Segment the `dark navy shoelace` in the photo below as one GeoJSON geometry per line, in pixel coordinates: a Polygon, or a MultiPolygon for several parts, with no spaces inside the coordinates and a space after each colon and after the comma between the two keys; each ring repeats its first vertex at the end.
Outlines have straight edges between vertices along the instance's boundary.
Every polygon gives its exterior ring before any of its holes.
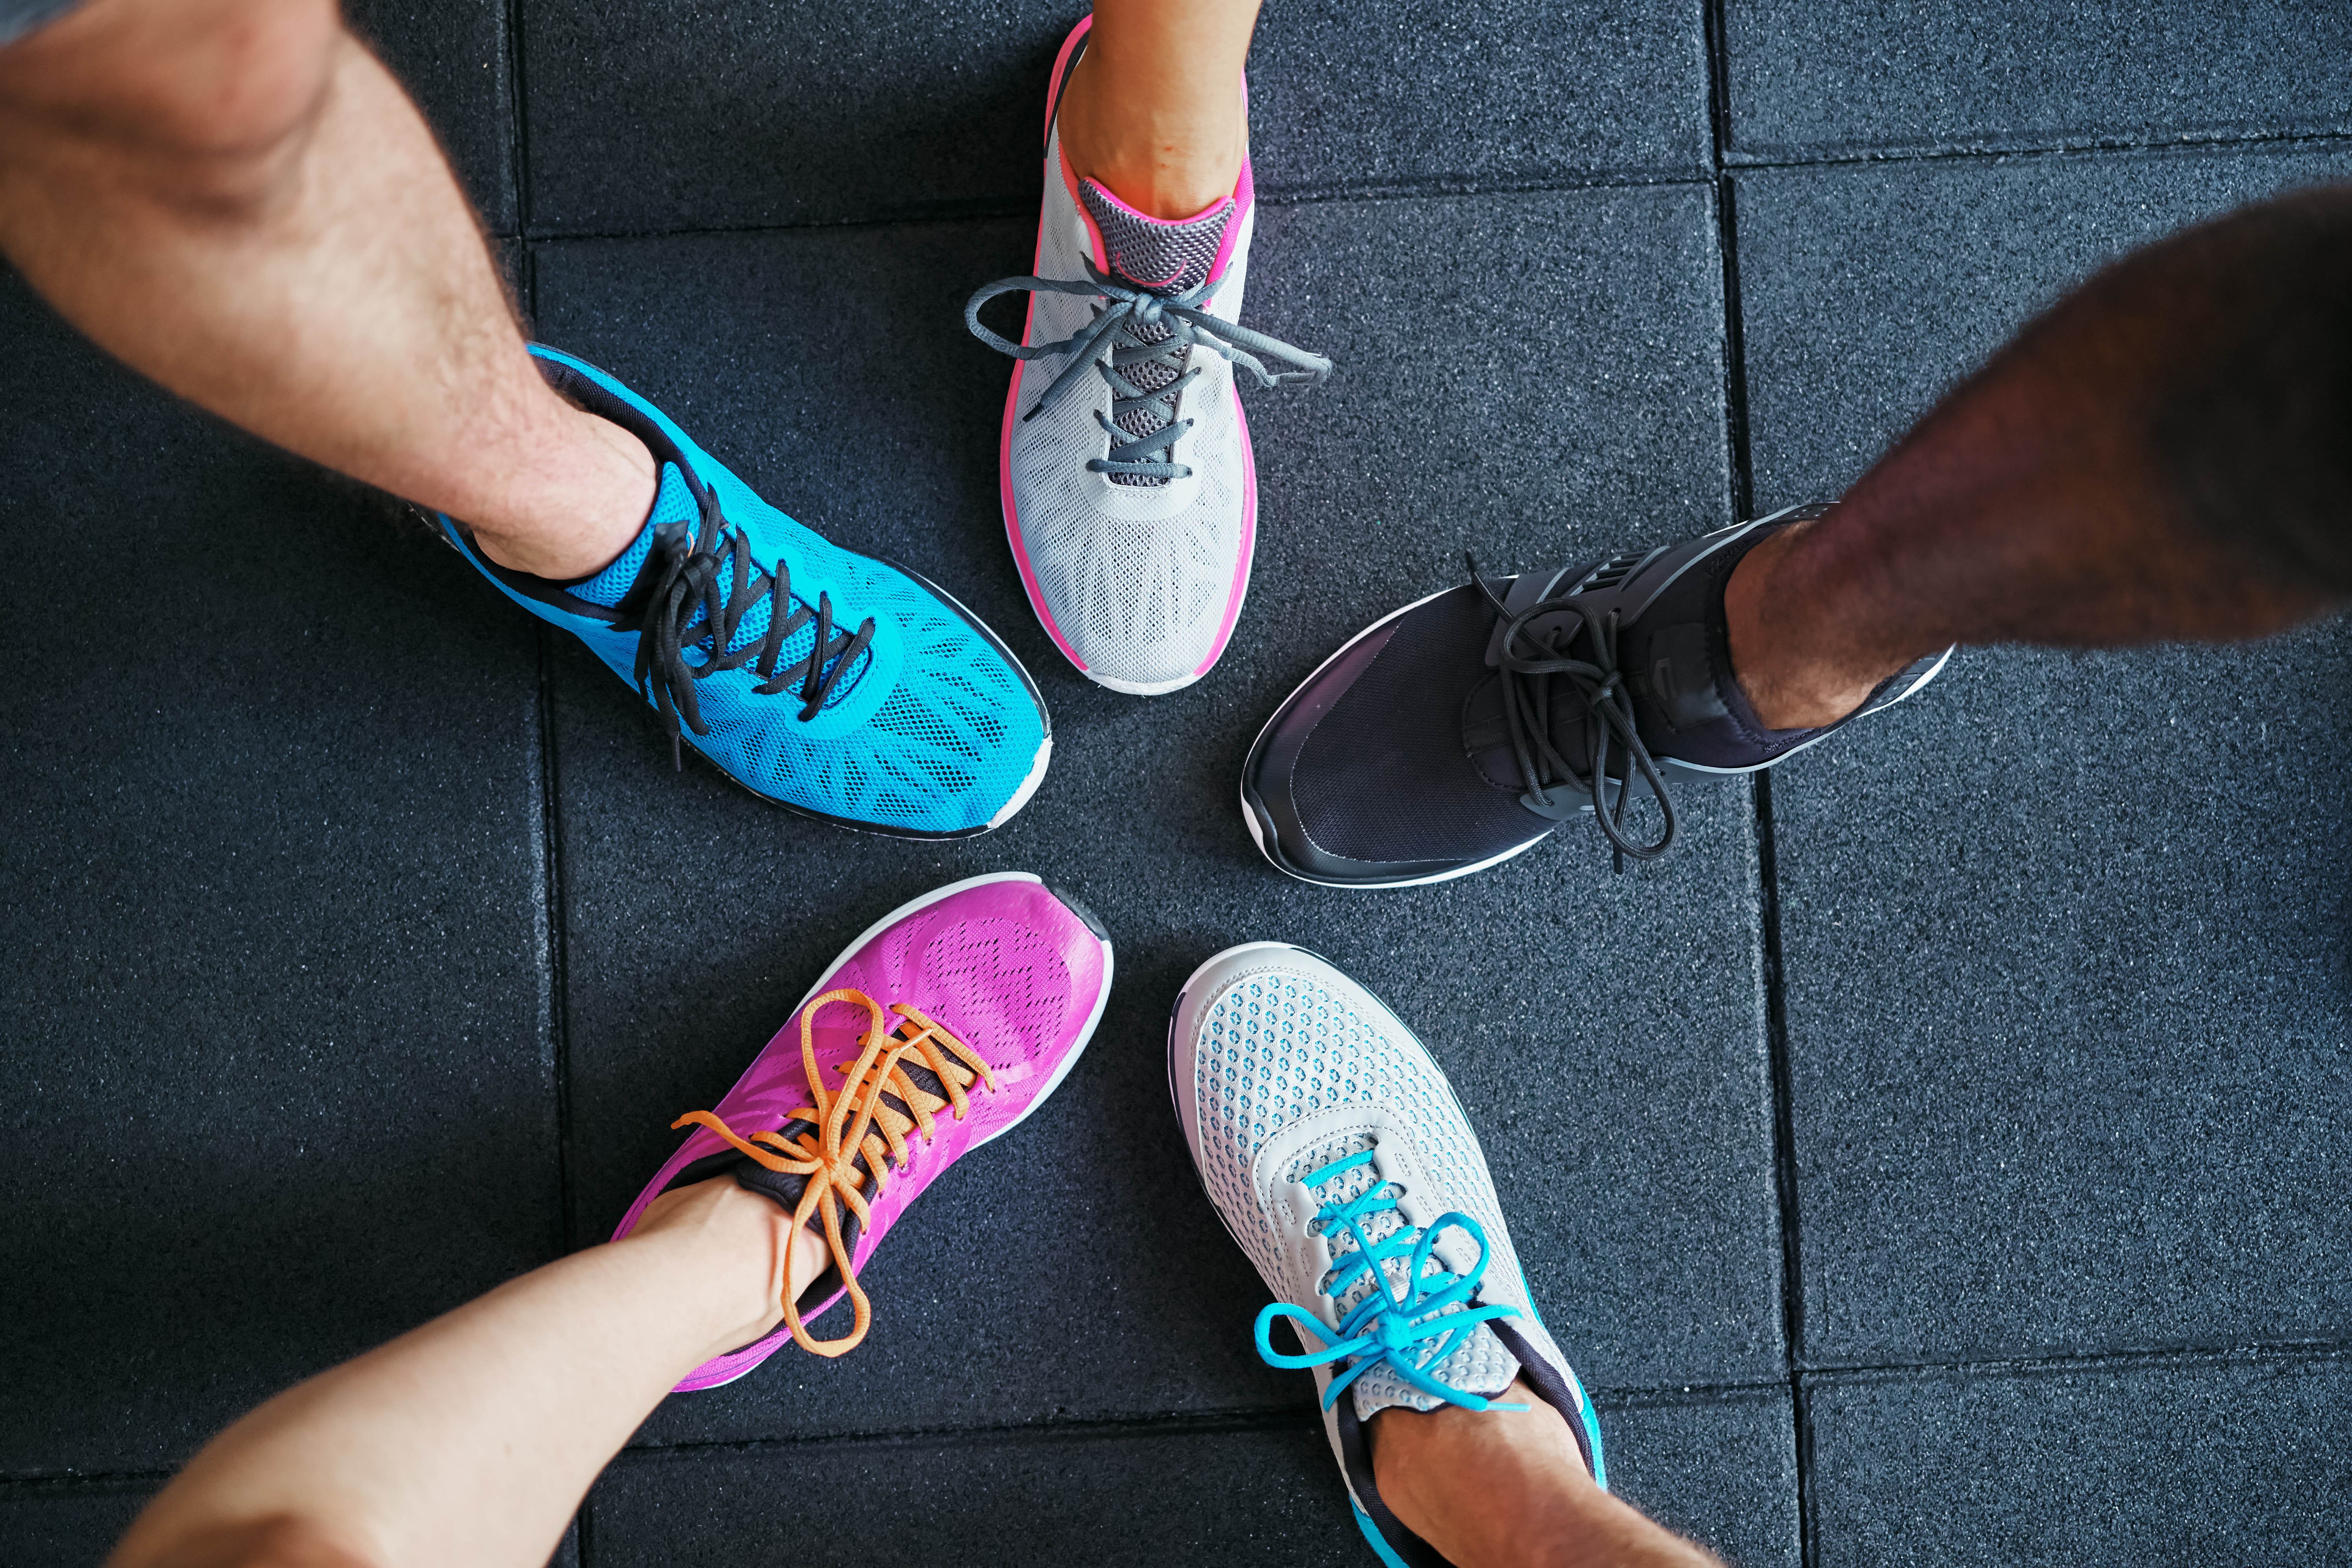
{"type": "Polygon", "coordinates": [[[1540,815],[1561,820],[1570,806],[1549,792],[1573,788],[1588,795],[1593,815],[1612,848],[1619,870],[1625,858],[1653,861],[1670,849],[1679,826],[1672,797],[1639,731],[1617,660],[1618,618],[1615,610],[1595,621],[1572,592],[1545,597],[1513,616],[1465,551],[1472,579],[1505,623],[1498,668],[1504,711],[1516,763],[1528,788],[1521,803],[1540,815]],[[1589,773],[1572,767],[1554,743],[1551,730],[1551,681],[1565,679],[1585,698],[1585,750],[1591,760],[1589,773]],[[1663,814],[1663,827],[1654,841],[1638,844],[1625,833],[1622,822],[1637,775],[1663,814]],[[1538,618],[1564,611],[1576,616],[1573,624],[1539,634],[1529,628],[1538,618]],[[1591,659],[1569,658],[1568,649],[1580,631],[1590,632],[1591,659]],[[1614,781],[1609,781],[1613,749],[1622,753],[1614,781]],[[1611,782],[1616,784],[1614,806],[1607,799],[1611,782]]]}
{"type": "Polygon", "coordinates": [[[1321,384],[1332,371],[1332,362],[1212,314],[1201,306],[1213,290],[1210,283],[1165,297],[1130,285],[1087,262],[1088,281],[1052,279],[1031,276],[1001,279],[979,289],[967,303],[964,320],[972,335],[997,351],[1024,362],[1067,353],[1072,357],[1024,420],[1038,417],[1059,405],[1084,384],[1083,368],[1097,368],[1114,393],[1112,416],[1096,415],[1113,441],[1109,454],[1088,461],[1090,471],[1160,479],[1188,477],[1192,469],[1176,460],[1176,443],[1194,422],[1174,419],[1139,437],[1114,421],[1160,400],[1173,400],[1199,372],[1186,369],[1170,384],[1152,387],[1130,378],[1147,363],[1180,371],[1190,348],[1203,348],[1252,374],[1260,387],[1321,384]],[[1030,347],[1013,342],[984,325],[978,317],[982,305],[1002,293],[1048,292],[1100,297],[1105,301],[1085,331],[1059,342],[1030,347]],[[1296,366],[1295,370],[1269,371],[1259,354],[1296,366]],[[1097,353],[1108,336],[1110,353],[1097,353]]]}
{"type": "Polygon", "coordinates": [[[755,562],[742,532],[727,529],[714,490],[688,474],[700,508],[699,528],[690,534],[685,522],[664,523],[656,529],[649,574],[624,604],[622,628],[640,633],[635,671],[639,689],[659,710],[681,767],[681,723],[698,736],[709,734],[695,690],[696,683],[720,672],[749,667],[761,679],[756,695],[776,696],[798,682],[799,721],[813,721],[873,638],[876,623],[869,616],[853,635],[835,629],[829,596],[821,593],[814,609],[792,599],[788,566],[780,559],[772,572],[755,562]],[[739,648],[732,646],[746,616],[763,601],[769,605],[766,634],[739,648]],[[812,649],[803,660],[779,669],[783,647],[798,631],[814,624],[812,649]],[[689,648],[704,650],[699,661],[687,658],[689,648]]]}

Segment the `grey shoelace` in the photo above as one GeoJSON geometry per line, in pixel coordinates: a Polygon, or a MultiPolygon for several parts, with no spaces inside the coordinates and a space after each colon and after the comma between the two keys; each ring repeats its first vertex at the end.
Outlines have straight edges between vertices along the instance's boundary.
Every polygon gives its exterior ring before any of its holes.
{"type": "Polygon", "coordinates": [[[1188,477],[1192,470],[1176,458],[1176,442],[1193,426],[1192,419],[1171,420],[1140,436],[1118,425],[1118,419],[1163,399],[1171,406],[1200,371],[1184,367],[1189,349],[1203,348],[1252,374],[1260,387],[1323,383],[1332,370],[1332,362],[1201,310],[1210,284],[1168,297],[1139,289],[1088,263],[1089,281],[1020,277],[998,280],[979,289],[967,303],[964,321],[974,337],[999,352],[1025,362],[1066,353],[1072,356],[1024,421],[1054,409],[1083,384],[1082,367],[1097,369],[1113,393],[1112,414],[1095,416],[1113,440],[1109,454],[1088,461],[1090,471],[1162,480],[1188,477]],[[1050,292],[1100,297],[1106,301],[1085,330],[1064,341],[1028,347],[1005,338],[980,321],[981,307],[1000,294],[1050,292]],[[1158,386],[1141,385],[1135,377],[1147,366],[1160,366],[1174,378],[1158,386]],[[1269,371],[1259,354],[1296,366],[1295,370],[1269,371]],[[1108,337],[1110,353],[1097,352],[1108,337]]]}

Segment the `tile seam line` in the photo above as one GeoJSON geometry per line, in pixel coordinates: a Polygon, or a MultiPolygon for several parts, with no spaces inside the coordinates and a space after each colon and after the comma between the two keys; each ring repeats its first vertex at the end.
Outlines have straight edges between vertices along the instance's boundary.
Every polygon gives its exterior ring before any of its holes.
{"type": "Polygon", "coordinates": [[[2352,1356],[2352,1338],[2321,1337],[2136,1348],[2036,1355],[1967,1357],[1940,1360],[1803,1363],[1798,1369],[1801,1377],[1812,1384],[1883,1379],[1915,1373],[1987,1373],[2156,1368],[2230,1362],[2263,1363],[2330,1360],[2352,1356]]]}
{"type": "MultiPolygon", "coordinates": [[[[1444,199],[1466,195],[1517,195],[1586,190],[1716,185],[1721,179],[1755,172],[1947,163],[1985,163],[2030,158],[2093,158],[2119,154],[2284,147],[2352,148],[2352,133],[2314,132],[2260,137],[2154,142],[2122,141],[1981,148],[1858,152],[1807,157],[1768,158],[1721,153],[1717,167],[1683,173],[1605,171],[1519,180],[1458,178],[1355,186],[1260,187],[1259,201],[1273,207],[1340,203],[1444,199]]],[[[1027,217],[1034,205],[1014,203],[966,205],[949,204],[892,215],[794,222],[595,227],[540,226],[525,218],[516,237],[533,244],[814,232],[927,224],[973,223],[1027,217]]]]}
{"type": "Polygon", "coordinates": [[[509,87],[511,101],[508,142],[512,169],[511,182],[514,193],[516,226],[520,232],[527,235],[530,222],[530,151],[528,132],[528,89],[524,53],[523,0],[503,0],[509,87]]]}
{"type": "MultiPolygon", "coordinates": [[[[705,1452],[756,1452],[794,1450],[814,1444],[856,1443],[886,1445],[941,1441],[1015,1443],[1068,1438],[1119,1439],[1132,1437],[1208,1436],[1229,1432],[1321,1430],[1314,1410],[1269,1409],[1257,1411],[1179,1412],[1103,1418],[966,1426],[937,1426],[852,1432],[635,1443],[622,1449],[620,1457],[688,1456],[705,1452]]],[[[1705,1408],[1786,1393],[1786,1383],[1778,1377],[1749,1382],[1665,1384],[1621,1389],[1593,1386],[1587,1391],[1598,1405],[1620,1409],[1705,1408]]]]}
{"type": "MultiPolygon", "coordinates": [[[[719,236],[818,233],[912,226],[992,222],[1032,217],[1035,207],[1031,205],[946,205],[880,216],[836,218],[804,222],[721,224],[603,228],[527,226],[519,237],[532,245],[719,236]]],[[[1572,191],[1710,187],[1716,181],[1712,173],[1702,171],[1683,174],[1618,177],[1603,175],[1526,181],[1294,189],[1259,188],[1258,204],[1272,207],[1319,205],[1453,199],[1466,195],[1533,195],[1572,191]]]]}
{"type": "MultiPolygon", "coordinates": [[[[1018,1441],[1061,1436],[1208,1436],[1232,1431],[1320,1430],[1313,1410],[1169,1413],[1160,1416],[977,1427],[933,1426],[877,1432],[640,1445],[624,1447],[614,1459],[796,1450],[822,1443],[902,1444],[940,1439],[1018,1441]]],[[[2255,1365],[2352,1358],[2352,1338],[2259,1342],[2054,1357],[2018,1357],[1811,1367],[1800,1369],[1809,1384],[1835,1386],[1848,1382],[1892,1381],[1907,1374],[1960,1373],[1990,1373],[2143,1369],[2230,1363],[2255,1365]]],[[[1702,1405],[1738,1396],[1784,1392],[1782,1380],[1591,1389],[1594,1400],[1605,1405],[1702,1405]]],[[[71,1492],[165,1482],[178,1472],[172,1468],[0,1472],[0,1490],[71,1492]]]]}
{"type": "MultiPolygon", "coordinates": [[[[936,1442],[1013,1445],[1062,1439],[1116,1441],[1158,1437],[1212,1436],[1223,1434],[1322,1430],[1313,1409],[1207,1413],[1189,1412],[1130,1417],[969,1426],[929,1426],[861,1432],[634,1444],[624,1448],[614,1458],[661,1459],[710,1454],[730,1455],[800,1451],[813,1445],[843,1444],[903,1446],[936,1442]]],[[[1786,1381],[1777,1378],[1747,1383],[1675,1384],[1628,1389],[1590,1388],[1589,1394],[1603,1409],[1709,1408],[1760,1396],[1786,1394],[1786,1381]]]]}
{"type": "Polygon", "coordinates": [[[1774,156],[1727,153],[1724,161],[1725,173],[1735,174],[1755,171],[1950,163],[1992,163],[2005,160],[2091,158],[2118,154],[2181,153],[2309,147],[2318,149],[2352,147],[2352,132],[2283,132],[2259,136],[2170,139],[2160,141],[2120,139],[1994,145],[1822,151],[1815,154],[1774,156]]]}
{"type": "MultiPolygon", "coordinates": [[[[1784,1371],[1780,1384],[1789,1401],[1798,1559],[1803,1568],[1813,1568],[1822,1560],[1816,1503],[1812,1494],[1813,1437],[1804,1376],[1801,1253],[1793,1126],[1793,1079],[1790,1056],[1778,881],[1778,850],[1769,772],[1755,774],[1749,800],[1758,881],[1757,928],[1771,1132],[1774,1212],[1780,1240],[1779,1290],[1784,1371]]],[[[1713,198],[1721,271],[1724,357],[1724,419],[1735,521],[1754,516],[1754,488],[1735,184],[1727,164],[1734,132],[1727,0],[1701,0],[1708,99],[1713,198]]]]}

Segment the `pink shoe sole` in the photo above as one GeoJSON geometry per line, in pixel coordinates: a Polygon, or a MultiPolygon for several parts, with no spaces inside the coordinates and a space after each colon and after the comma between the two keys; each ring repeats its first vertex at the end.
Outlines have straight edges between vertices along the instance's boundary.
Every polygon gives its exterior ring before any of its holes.
{"type": "MultiPolygon", "coordinates": [[[[894,910],[863,932],[815,982],[785,1024],[718,1105],[714,1114],[742,1138],[780,1129],[793,1111],[814,1105],[802,1050],[803,1016],[818,997],[847,989],[861,992],[887,1010],[895,1003],[917,1010],[974,1052],[990,1068],[995,1087],[974,1081],[962,1118],[942,1109],[933,1117],[929,1138],[910,1134],[907,1165],[893,1163],[854,1246],[852,1273],[858,1271],[906,1208],[961,1155],[1010,1131],[1042,1105],[1068,1074],[1098,1025],[1114,973],[1112,945],[1094,918],[1024,871],[977,877],[940,888],[894,910]]],[[[828,1089],[838,1088],[841,1068],[857,1059],[871,1015],[861,1005],[836,1000],[819,1006],[812,1038],[828,1089]]],[[[698,1125],[658,1171],[615,1228],[614,1240],[628,1235],[648,1204],[698,1161],[734,1151],[718,1133],[698,1125]]],[[[791,1340],[781,1326],[766,1338],[703,1364],[677,1386],[680,1392],[714,1387],[742,1377],[791,1340]]],[[[802,1315],[807,1324],[845,1298],[844,1287],[802,1315]]]]}

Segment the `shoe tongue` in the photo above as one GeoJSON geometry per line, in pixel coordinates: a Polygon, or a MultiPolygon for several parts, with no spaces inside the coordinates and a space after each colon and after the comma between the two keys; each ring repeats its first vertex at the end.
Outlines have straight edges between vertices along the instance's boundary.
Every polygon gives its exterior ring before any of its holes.
{"type": "Polygon", "coordinates": [[[629,546],[611,564],[593,575],[564,585],[565,591],[573,596],[607,608],[617,607],[634,586],[651,555],[656,529],[667,522],[683,522],[692,525],[698,521],[698,510],[692,492],[676,464],[664,464],[656,499],[647,520],[629,546]]]}
{"type": "MultiPolygon", "coordinates": [[[[586,578],[561,585],[569,595],[610,610],[622,606],[651,565],[656,530],[672,523],[683,524],[690,532],[700,528],[700,507],[678,465],[665,463],[654,503],[646,522],[629,546],[604,569],[586,578]]],[[[730,644],[730,651],[739,650],[764,638],[772,620],[772,606],[764,597],[741,616],[730,644]]],[[[791,668],[805,661],[814,647],[815,630],[813,624],[802,626],[786,640],[776,661],[779,669],[791,668]]],[[[824,705],[829,709],[846,700],[871,664],[871,653],[861,653],[858,665],[835,684],[824,705]]],[[[686,625],[689,631],[708,619],[698,605],[686,625]]],[[[710,639],[706,636],[692,645],[707,655],[710,639]]]]}
{"type": "Polygon", "coordinates": [[[1080,197],[1102,237],[1109,271],[1136,287],[1164,295],[1191,291],[1208,280],[1237,208],[1230,195],[1188,219],[1164,220],[1149,216],[1126,205],[1094,180],[1081,182],[1080,197]]]}
{"type": "MultiPolygon", "coordinates": [[[[1500,1394],[1519,1373],[1519,1362],[1482,1322],[1461,1346],[1436,1364],[1422,1370],[1437,1381],[1463,1392],[1487,1396],[1500,1394]]],[[[1385,1363],[1368,1370],[1349,1389],[1360,1420],[1368,1420],[1380,1410],[1395,1405],[1426,1412],[1445,1402],[1412,1385],[1385,1363]]],[[[1286,1173],[1290,1180],[1301,1181],[1315,1169],[1372,1147],[1370,1137],[1353,1134],[1302,1152],[1286,1173]]],[[[1343,1204],[1360,1196],[1381,1180],[1376,1169],[1368,1165],[1346,1173],[1314,1190],[1314,1196],[1324,1204],[1343,1204]]],[[[1375,1247],[1404,1229],[1402,1215],[1392,1210],[1376,1213],[1360,1225],[1375,1247]]],[[[1360,1271],[1336,1300],[1342,1319],[1370,1296],[1375,1287],[1368,1273],[1360,1271]]],[[[1337,1259],[1355,1252],[1354,1237],[1342,1226],[1328,1233],[1337,1259]]],[[[1405,1259],[1395,1259],[1384,1266],[1392,1295],[1405,1290],[1405,1259]]],[[[1441,1339],[1417,1342],[1395,1353],[1415,1360],[1444,1342],[1441,1339]]]]}

